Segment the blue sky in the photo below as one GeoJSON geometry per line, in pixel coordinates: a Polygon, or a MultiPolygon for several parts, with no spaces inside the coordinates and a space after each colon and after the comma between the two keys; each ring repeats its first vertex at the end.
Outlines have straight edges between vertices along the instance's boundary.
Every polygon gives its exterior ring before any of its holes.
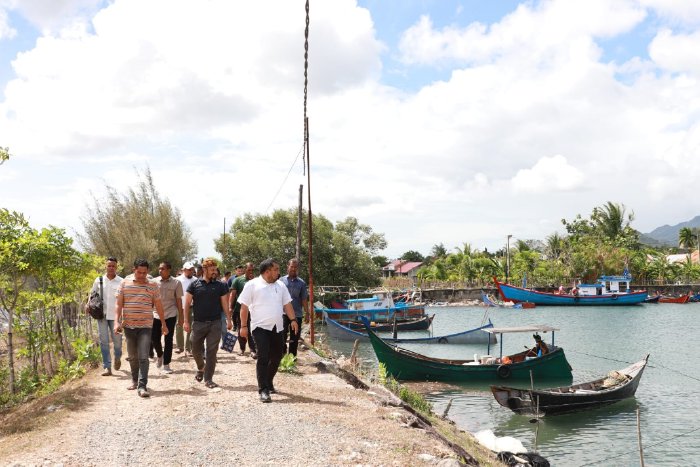
{"type": "MultiPolygon", "coordinates": [[[[660,225],[682,222],[699,214],[694,200],[700,144],[700,58],[700,3],[692,0],[548,1],[457,1],[340,0],[312,3],[309,102],[312,136],[314,210],[336,221],[352,215],[388,236],[387,256],[397,256],[410,249],[426,253],[440,241],[450,248],[469,242],[474,248],[500,249],[508,233],[518,239],[541,239],[561,229],[561,218],[571,219],[609,201],[621,203],[636,214],[633,226],[645,233],[660,225]]],[[[78,234],[87,199],[104,195],[105,184],[123,188],[133,183],[135,169],[150,167],[159,190],[181,209],[197,240],[200,256],[213,253],[212,242],[224,218],[296,205],[297,185],[306,183],[296,156],[301,145],[301,107],[304,0],[239,2],[65,0],[58,2],[0,0],[0,145],[10,147],[14,157],[0,168],[4,207],[24,212],[37,227],[52,223],[78,234]],[[198,202],[202,185],[220,202],[204,206],[198,202]]]]}

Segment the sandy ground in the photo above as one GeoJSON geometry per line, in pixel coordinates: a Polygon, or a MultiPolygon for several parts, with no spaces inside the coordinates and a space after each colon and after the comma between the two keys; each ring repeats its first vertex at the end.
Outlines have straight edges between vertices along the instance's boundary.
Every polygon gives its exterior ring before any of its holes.
{"type": "Polygon", "coordinates": [[[70,383],[54,395],[34,401],[0,417],[0,464],[5,465],[321,465],[454,465],[454,452],[423,430],[406,426],[407,413],[401,409],[381,405],[371,392],[355,389],[334,375],[319,372],[314,365],[316,356],[308,351],[300,351],[299,374],[279,373],[274,383],[278,391],[269,405],[259,402],[255,377],[255,361],[249,357],[219,351],[215,380],[221,387],[211,390],[194,380],[195,368],[194,359],[175,354],[171,366],[175,372],[165,376],[151,363],[149,387],[152,396],[144,400],[125,388],[131,383],[125,358],[121,370],[110,377],[100,377],[101,370],[94,370],[81,380],[70,383]]]}

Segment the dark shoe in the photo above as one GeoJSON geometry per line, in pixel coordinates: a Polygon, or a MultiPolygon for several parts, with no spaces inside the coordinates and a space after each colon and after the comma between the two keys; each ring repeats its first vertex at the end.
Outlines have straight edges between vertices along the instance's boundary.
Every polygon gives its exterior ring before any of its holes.
{"type": "Polygon", "coordinates": [[[262,390],[260,393],[260,400],[264,403],[268,403],[272,400],[270,395],[268,391],[266,390],[262,390]]]}
{"type": "Polygon", "coordinates": [[[213,389],[219,387],[216,383],[212,381],[209,381],[205,383],[205,386],[210,389],[213,389]]]}
{"type": "Polygon", "coordinates": [[[114,368],[115,370],[119,370],[121,366],[121,361],[120,359],[116,359],[114,362],[114,368]]]}
{"type": "Polygon", "coordinates": [[[245,352],[245,350],[241,350],[240,353],[241,356],[244,356],[245,352]]]}
{"type": "Polygon", "coordinates": [[[271,394],[276,394],[277,392],[273,385],[269,390],[270,395],[271,394]]]}
{"type": "Polygon", "coordinates": [[[198,382],[202,382],[204,375],[205,374],[201,371],[198,371],[195,377],[195,380],[198,382]]]}
{"type": "Polygon", "coordinates": [[[257,353],[255,352],[251,352],[250,355],[251,358],[255,360],[256,358],[257,360],[257,353]]]}
{"type": "Polygon", "coordinates": [[[135,381],[133,381],[131,385],[127,387],[127,390],[136,390],[137,388],[137,382],[135,381]]]}
{"type": "Polygon", "coordinates": [[[110,368],[106,368],[101,374],[101,376],[112,376],[112,373],[110,368]]]}
{"type": "Polygon", "coordinates": [[[138,395],[143,398],[147,398],[150,397],[150,394],[147,388],[139,388],[138,391],[138,395]]]}

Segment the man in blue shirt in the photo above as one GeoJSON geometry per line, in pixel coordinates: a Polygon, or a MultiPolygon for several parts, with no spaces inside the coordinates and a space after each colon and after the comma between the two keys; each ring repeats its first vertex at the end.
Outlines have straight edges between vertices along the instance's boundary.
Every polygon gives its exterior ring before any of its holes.
{"type": "Polygon", "coordinates": [[[287,267],[287,274],[280,279],[287,287],[292,299],[292,306],[294,310],[297,323],[297,332],[290,331],[290,325],[291,321],[285,314],[284,319],[284,338],[286,343],[288,331],[289,333],[289,347],[288,352],[295,356],[297,355],[298,342],[300,337],[302,322],[305,312],[308,316],[308,296],[307,285],[302,279],[298,277],[298,261],[294,258],[289,260],[287,267]]]}

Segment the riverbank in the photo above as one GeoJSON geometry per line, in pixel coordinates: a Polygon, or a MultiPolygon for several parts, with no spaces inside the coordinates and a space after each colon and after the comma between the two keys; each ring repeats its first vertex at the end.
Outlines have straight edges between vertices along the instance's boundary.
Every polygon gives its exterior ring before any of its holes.
{"type": "MultiPolygon", "coordinates": [[[[356,389],[334,375],[319,370],[319,357],[311,351],[300,351],[297,374],[279,373],[274,383],[278,391],[270,405],[258,400],[255,381],[255,361],[249,357],[220,351],[215,380],[221,387],[211,390],[194,380],[195,367],[192,359],[178,354],[171,364],[174,374],[164,376],[152,364],[149,385],[152,398],[142,399],[126,388],[130,380],[127,361],[112,377],[102,377],[96,369],[81,380],[70,382],[53,395],[32,401],[0,416],[0,463],[4,465],[36,465],[51,464],[74,465],[232,465],[290,464],[295,465],[458,465],[456,452],[425,429],[417,428],[414,415],[402,408],[389,405],[382,388],[356,389]]],[[[489,451],[472,444],[467,451],[483,465],[500,465],[489,451]]],[[[474,439],[447,422],[440,422],[439,430],[449,430],[450,441],[460,443],[474,439]]]]}

